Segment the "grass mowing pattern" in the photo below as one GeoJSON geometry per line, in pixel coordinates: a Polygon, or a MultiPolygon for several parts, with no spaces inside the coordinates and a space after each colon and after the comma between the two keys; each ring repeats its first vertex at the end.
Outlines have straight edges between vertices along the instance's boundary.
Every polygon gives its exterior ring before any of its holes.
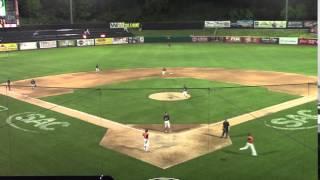
{"type": "MultiPolygon", "coordinates": [[[[67,128],[59,128],[55,131],[38,134],[31,134],[20,131],[7,126],[1,128],[0,135],[1,154],[0,159],[1,168],[0,175],[90,175],[111,174],[117,179],[145,179],[157,177],[172,177],[189,180],[194,179],[217,179],[221,180],[238,179],[258,179],[262,180],[277,179],[284,179],[299,180],[303,179],[316,180],[316,129],[303,130],[297,131],[288,131],[276,130],[265,126],[263,121],[275,118],[283,117],[288,114],[295,114],[297,110],[306,109],[312,110],[312,114],[316,115],[316,102],[310,103],[293,108],[249,122],[231,128],[232,145],[222,150],[202,156],[198,158],[165,170],[160,169],[121,154],[99,147],[98,143],[105,131],[104,129],[90,124],[8,98],[9,112],[0,112],[1,124],[5,124],[5,120],[8,115],[29,111],[42,113],[49,117],[53,117],[59,119],[59,121],[67,121],[71,123],[71,126],[67,128]],[[246,140],[246,134],[249,132],[253,133],[255,140],[255,145],[259,155],[257,158],[250,157],[250,151],[244,151],[240,152],[238,149],[243,146],[246,140]]],[[[1,105],[7,99],[0,95],[1,105]]]]}
{"type": "Polygon", "coordinates": [[[40,50],[17,52],[10,52],[8,56],[0,56],[0,82],[4,82],[8,79],[16,80],[55,74],[59,74],[83,71],[94,71],[95,65],[99,64],[102,69],[136,68],[171,67],[211,67],[260,70],[288,72],[310,75],[317,75],[316,60],[316,54],[317,50],[315,47],[303,46],[256,45],[232,44],[217,44],[213,43],[201,44],[202,43],[194,44],[173,44],[170,49],[166,44],[155,44],[100,46],[95,47],[67,48],[40,50]]]}
{"type": "Polygon", "coordinates": [[[201,124],[211,123],[219,121],[239,115],[293,99],[298,97],[282,93],[272,92],[264,88],[220,88],[223,87],[239,87],[239,85],[214,82],[211,81],[185,78],[173,78],[167,79],[152,78],[144,80],[139,80],[98,87],[104,89],[123,89],[121,90],[102,90],[101,93],[97,90],[76,90],[74,93],[44,98],[45,100],[68,107],[99,116],[115,121],[126,124],[163,124],[162,118],[163,112],[168,112],[171,116],[171,123],[184,124],[191,124],[189,123],[201,124]],[[184,84],[190,88],[213,88],[209,91],[208,89],[189,89],[189,93],[193,96],[190,99],[181,101],[167,102],[152,100],[148,98],[148,95],[159,92],[181,92],[184,84]],[[162,88],[154,90],[143,88],[162,88]]]}

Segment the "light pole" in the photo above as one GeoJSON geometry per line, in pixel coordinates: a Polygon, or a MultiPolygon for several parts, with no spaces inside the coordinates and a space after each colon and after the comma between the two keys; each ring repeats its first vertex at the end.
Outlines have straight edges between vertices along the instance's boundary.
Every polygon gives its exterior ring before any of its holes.
{"type": "Polygon", "coordinates": [[[70,24],[73,24],[73,0],[69,0],[70,14],[70,24]]]}
{"type": "Polygon", "coordinates": [[[288,0],[285,0],[285,20],[288,21],[288,0]]]}

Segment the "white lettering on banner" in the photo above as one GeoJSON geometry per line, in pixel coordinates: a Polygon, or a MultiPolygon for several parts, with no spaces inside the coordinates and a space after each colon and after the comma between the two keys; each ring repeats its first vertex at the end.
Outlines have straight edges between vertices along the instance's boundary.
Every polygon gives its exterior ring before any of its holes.
{"type": "Polygon", "coordinates": [[[3,111],[7,111],[8,109],[8,108],[0,105],[0,112],[3,111]]]}
{"type": "Polygon", "coordinates": [[[37,42],[23,42],[19,44],[20,46],[20,50],[26,50],[37,49],[37,42]]]}
{"type": "Polygon", "coordinates": [[[71,124],[67,122],[60,122],[58,121],[54,118],[46,118],[46,116],[45,115],[31,112],[24,112],[26,113],[21,113],[12,115],[8,117],[6,121],[10,126],[23,131],[28,132],[37,133],[39,132],[35,129],[46,131],[54,131],[57,126],[63,127],[67,127],[71,124]]]}
{"type": "Polygon", "coordinates": [[[125,23],[123,22],[111,22],[110,25],[110,29],[124,29],[125,27],[125,23]]]}
{"type": "Polygon", "coordinates": [[[57,46],[57,41],[40,41],[39,44],[40,48],[56,48],[57,46]]]}
{"type": "Polygon", "coordinates": [[[313,111],[309,110],[300,110],[294,115],[290,114],[280,118],[276,118],[269,121],[265,121],[265,125],[276,129],[287,130],[298,130],[315,128],[317,127],[316,123],[317,117],[316,115],[312,115],[311,112],[313,111]]]}
{"type": "Polygon", "coordinates": [[[279,44],[288,44],[297,45],[298,43],[298,38],[296,37],[280,37],[279,40],[279,44]]]}
{"type": "Polygon", "coordinates": [[[205,28],[221,28],[230,27],[231,25],[231,21],[205,21],[205,28]]]}

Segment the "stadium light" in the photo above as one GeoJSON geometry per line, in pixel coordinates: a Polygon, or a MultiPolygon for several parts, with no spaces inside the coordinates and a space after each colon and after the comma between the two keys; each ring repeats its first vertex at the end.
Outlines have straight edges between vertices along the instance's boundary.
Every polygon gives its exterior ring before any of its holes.
{"type": "Polygon", "coordinates": [[[70,14],[70,24],[73,24],[73,0],[69,0],[70,14]]]}
{"type": "Polygon", "coordinates": [[[288,18],[288,0],[285,0],[285,19],[287,22],[288,18]]]}

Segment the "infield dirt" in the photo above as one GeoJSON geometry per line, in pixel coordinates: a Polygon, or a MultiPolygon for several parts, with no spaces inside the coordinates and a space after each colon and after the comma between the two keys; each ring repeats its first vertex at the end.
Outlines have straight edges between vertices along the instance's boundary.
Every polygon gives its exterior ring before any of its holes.
{"type": "Polygon", "coordinates": [[[188,78],[205,79],[215,81],[240,84],[250,86],[264,86],[270,90],[284,92],[290,94],[299,95],[303,97],[236,117],[230,119],[231,126],[246,122],[273,113],[292,107],[316,100],[317,89],[316,88],[317,77],[286,73],[261,71],[248,71],[232,69],[206,68],[168,68],[169,75],[163,77],[160,69],[135,69],[113,70],[98,73],[94,72],[86,72],[66,74],[34,78],[39,86],[48,88],[35,88],[33,91],[30,86],[30,79],[13,82],[12,92],[7,92],[4,88],[0,90],[0,93],[20,100],[86,121],[93,124],[108,128],[107,132],[100,142],[101,146],[117,151],[164,169],[217,150],[232,144],[231,139],[223,139],[219,138],[221,131],[221,122],[213,124],[191,126],[182,128],[178,130],[168,134],[160,132],[160,126],[150,125],[127,125],[116,123],[111,120],[105,119],[50,103],[41,100],[36,98],[68,93],[72,93],[75,88],[86,88],[109,84],[153,77],[172,78],[184,77],[188,78]],[[144,152],[143,147],[142,128],[150,128],[150,152],[144,152]],[[289,85],[283,86],[277,86],[280,84],[300,84],[296,86],[289,85]]]}

